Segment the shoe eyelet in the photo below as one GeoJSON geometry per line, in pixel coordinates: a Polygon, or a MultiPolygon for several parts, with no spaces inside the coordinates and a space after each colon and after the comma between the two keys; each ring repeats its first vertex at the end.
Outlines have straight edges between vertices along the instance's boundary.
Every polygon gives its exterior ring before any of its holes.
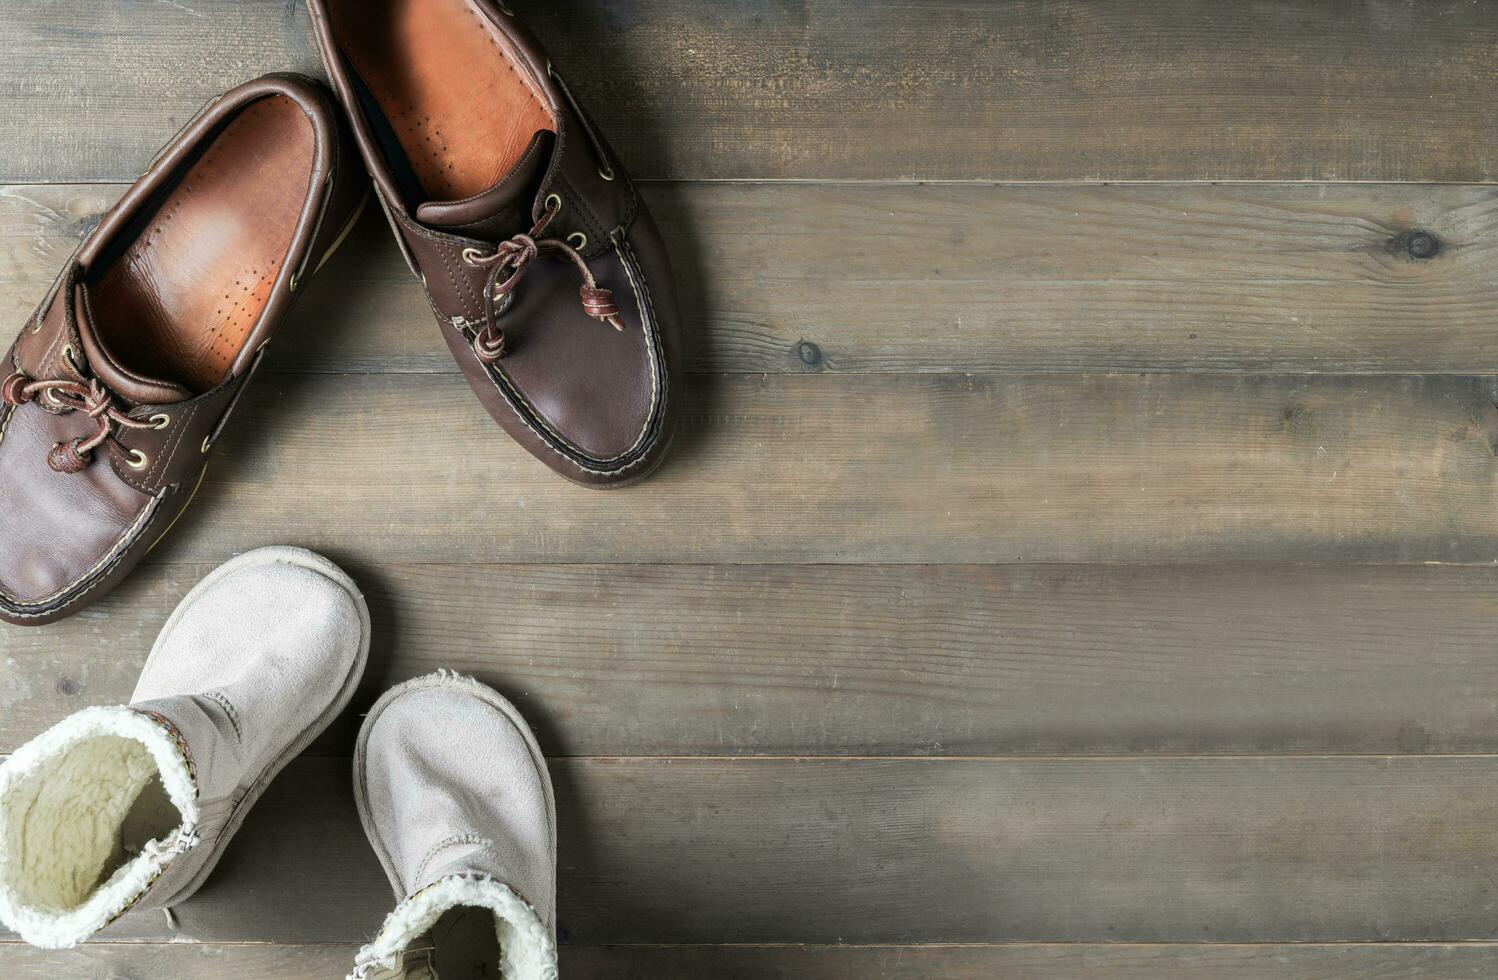
{"type": "Polygon", "coordinates": [[[50,388],[43,391],[43,397],[52,406],[59,408],[65,407],[63,402],[59,399],[54,391],[50,388]]]}
{"type": "Polygon", "coordinates": [[[212,437],[210,436],[204,439],[200,450],[202,454],[207,454],[210,450],[212,446],[212,437]]]}
{"type": "Polygon", "coordinates": [[[71,344],[68,344],[63,347],[62,352],[63,357],[68,361],[69,365],[81,374],[82,372],[77,363],[75,350],[71,344]]]}
{"type": "Polygon", "coordinates": [[[611,165],[605,164],[605,166],[598,171],[600,177],[606,181],[612,182],[616,179],[616,175],[611,165]]]}
{"type": "Polygon", "coordinates": [[[137,450],[132,450],[129,455],[126,461],[131,468],[137,470],[145,469],[149,464],[149,458],[143,453],[137,450]]]}
{"type": "Polygon", "coordinates": [[[560,212],[564,205],[562,197],[556,193],[549,193],[544,201],[544,210],[549,211],[553,210],[560,212]]]}
{"type": "Polygon", "coordinates": [[[158,430],[162,430],[166,428],[171,424],[172,420],[170,416],[166,414],[157,414],[152,416],[149,420],[152,424],[154,429],[158,430]]]}
{"type": "Polygon", "coordinates": [[[573,232],[567,236],[567,243],[580,252],[588,246],[588,238],[583,232],[573,232]]]}
{"type": "Polygon", "coordinates": [[[462,259],[466,265],[476,266],[479,260],[483,258],[483,254],[477,248],[468,247],[463,250],[462,255],[462,259]]]}

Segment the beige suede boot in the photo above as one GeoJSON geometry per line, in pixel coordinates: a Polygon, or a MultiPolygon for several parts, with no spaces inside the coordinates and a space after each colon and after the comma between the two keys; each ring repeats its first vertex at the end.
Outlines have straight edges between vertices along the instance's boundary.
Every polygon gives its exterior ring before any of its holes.
{"type": "Polygon", "coordinates": [[[355,795],[364,827],[392,883],[398,903],[374,939],[359,952],[351,977],[357,980],[426,980],[430,977],[496,976],[508,980],[556,980],[555,912],[556,816],[549,774],[534,737],[516,709],[496,693],[471,679],[444,672],[410,681],[388,692],[369,712],[355,751],[355,795]]]}
{"type": "Polygon", "coordinates": [[[370,627],[366,604],[350,578],[329,561],[302,549],[267,548],[241,556],[212,573],[189,593],[165,625],[146,664],[129,706],[89,708],[71,715],[15,752],[0,768],[0,921],[34,945],[58,949],[78,944],[130,908],[170,908],[198,890],[267,783],[338,716],[353,694],[367,661],[370,627]]]}

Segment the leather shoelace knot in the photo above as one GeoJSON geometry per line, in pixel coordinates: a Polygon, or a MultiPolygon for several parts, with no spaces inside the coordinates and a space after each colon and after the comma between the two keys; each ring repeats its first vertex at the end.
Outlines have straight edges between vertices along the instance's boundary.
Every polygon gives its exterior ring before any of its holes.
{"type": "Polygon", "coordinates": [[[47,458],[49,467],[58,473],[69,474],[79,472],[87,466],[94,450],[115,434],[115,427],[134,429],[154,428],[154,423],[129,417],[115,405],[109,393],[97,379],[91,379],[86,384],[67,380],[33,380],[22,373],[9,375],[0,386],[0,398],[6,404],[17,407],[45,395],[52,404],[66,411],[82,411],[96,422],[98,429],[93,435],[58,444],[51,449],[47,458]]]}
{"type": "Polygon", "coordinates": [[[619,317],[620,310],[611,290],[599,286],[592,272],[578,250],[563,240],[540,237],[561,208],[558,204],[548,204],[546,211],[529,234],[518,234],[500,243],[493,254],[479,255],[470,250],[464,254],[464,260],[474,266],[489,269],[484,290],[485,304],[485,324],[472,340],[475,352],[484,363],[491,364],[505,355],[505,336],[497,321],[513,301],[514,292],[533,260],[543,251],[550,251],[565,257],[577,267],[583,278],[580,296],[584,313],[623,332],[625,325],[619,317]]]}

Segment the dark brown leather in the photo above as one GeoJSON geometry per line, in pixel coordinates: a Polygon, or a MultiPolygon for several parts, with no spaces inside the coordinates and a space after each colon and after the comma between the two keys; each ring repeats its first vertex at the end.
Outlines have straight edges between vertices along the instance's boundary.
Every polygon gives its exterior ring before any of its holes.
{"type": "Polygon", "coordinates": [[[609,489],[649,475],[666,454],[680,400],[679,319],[669,261],[658,231],[633,185],[536,43],[504,5],[493,0],[308,0],[324,61],[350,117],[357,142],[411,269],[421,278],[446,343],[487,410],[513,438],[563,476],[585,485],[609,489]],[[541,242],[532,259],[500,303],[485,303],[495,259],[507,240],[530,233],[541,242]],[[568,243],[596,283],[588,284],[561,243],[568,243]],[[548,208],[561,208],[547,223],[548,208]]]}
{"type": "Polygon", "coordinates": [[[28,625],[50,622],[76,611],[111,589],[165,533],[196,490],[212,447],[273,335],[303,284],[349,228],[367,192],[361,167],[334,105],[321,85],[299,76],[271,74],[217,97],[183,129],[80,246],[0,364],[0,538],[0,619],[28,625]]]}

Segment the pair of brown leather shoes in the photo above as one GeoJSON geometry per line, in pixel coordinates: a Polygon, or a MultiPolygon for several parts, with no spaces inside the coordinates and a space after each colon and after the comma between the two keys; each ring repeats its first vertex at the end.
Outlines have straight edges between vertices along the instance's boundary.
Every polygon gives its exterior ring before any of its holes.
{"type": "Polygon", "coordinates": [[[207,457],[297,292],[348,233],[366,195],[365,171],[435,312],[440,331],[487,411],[526,449],[575,483],[610,489],[645,477],[659,464],[670,440],[679,392],[678,322],[669,264],[660,236],[633,185],[530,35],[498,0],[308,0],[320,47],[344,114],[319,84],[298,76],[270,75],[225,93],[190,122],[80,246],[0,366],[0,620],[37,625],[68,616],[114,587],[169,528],[199,484],[207,457]]]}

